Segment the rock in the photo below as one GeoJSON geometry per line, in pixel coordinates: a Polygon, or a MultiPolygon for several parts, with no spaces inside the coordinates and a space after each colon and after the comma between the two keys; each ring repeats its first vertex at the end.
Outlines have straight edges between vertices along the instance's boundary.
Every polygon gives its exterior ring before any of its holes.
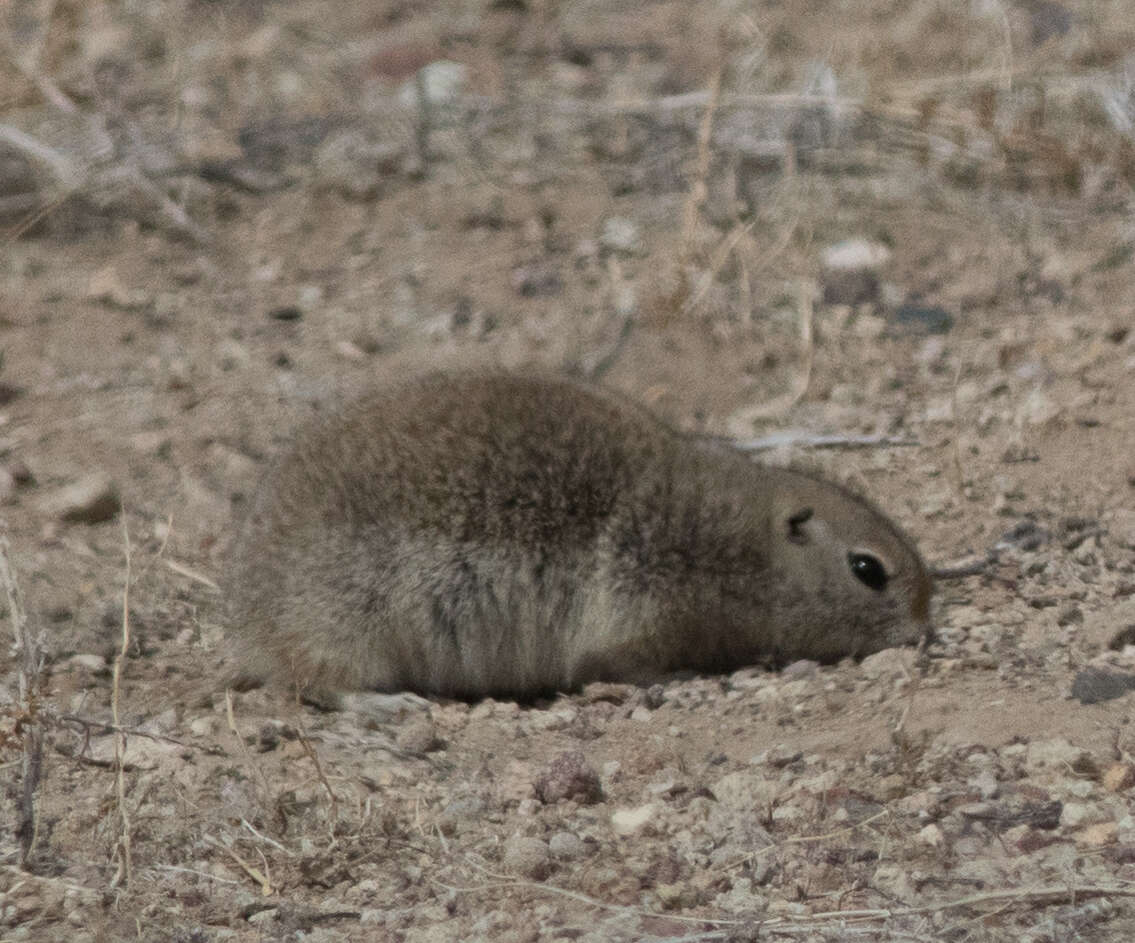
{"type": "Polygon", "coordinates": [[[95,654],[75,654],[68,658],[63,663],[62,667],[74,667],[93,672],[102,672],[108,668],[106,658],[101,655],[95,654]]]}
{"type": "Polygon", "coordinates": [[[997,797],[1000,791],[1000,785],[992,771],[986,770],[969,780],[966,785],[976,789],[984,800],[993,799],[997,797]]]}
{"type": "Polygon", "coordinates": [[[1098,703],[1118,698],[1135,689],[1135,674],[1113,671],[1095,667],[1088,667],[1077,673],[1072,684],[1071,695],[1085,705],[1098,703]]]}
{"type": "Polygon", "coordinates": [[[860,667],[865,677],[873,681],[881,679],[904,678],[911,678],[915,657],[914,650],[899,648],[889,648],[875,653],[863,659],[860,667]]]}
{"type": "Polygon", "coordinates": [[[639,689],[632,685],[607,682],[593,682],[583,688],[581,695],[585,703],[592,704],[603,702],[617,705],[624,703],[639,689]]]}
{"type": "Polygon", "coordinates": [[[381,195],[388,179],[400,172],[407,163],[405,143],[394,136],[389,138],[373,137],[353,127],[330,136],[317,150],[314,159],[314,173],[321,187],[337,192],[349,199],[359,201],[371,200],[381,195]]]}
{"type": "Polygon", "coordinates": [[[607,250],[627,254],[633,254],[641,250],[641,242],[638,226],[631,220],[625,217],[614,216],[605,219],[600,237],[600,245],[607,250]]]}
{"type": "Polygon", "coordinates": [[[1068,604],[1061,607],[1057,616],[1057,625],[1063,627],[1083,624],[1084,619],[1082,610],[1076,604],[1068,604]]]}
{"type": "Polygon", "coordinates": [[[565,831],[559,831],[552,835],[549,841],[549,849],[553,858],[566,861],[575,860],[585,857],[588,853],[587,844],[575,834],[565,831]]]}
{"type": "Polygon", "coordinates": [[[519,835],[514,835],[505,842],[502,862],[507,870],[535,881],[541,881],[547,877],[551,869],[551,855],[548,844],[541,839],[519,835]]]}
{"type": "Polygon", "coordinates": [[[1017,411],[1017,419],[1027,425],[1036,426],[1042,426],[1049,423],[1061,414],[1064,409],[1038,387],[1032,390],[1024,399],[1017,411]]]}
{"type": "Polygon", "coordinates": [[[790,664],[781,671],[781,676],[785,681],[792,680],[810,679],[815,676],[820,666],[818,662],[805,659],[801,659],[790,664]]]}
{"type": "Polygon", "coordinates": [[[877,868],[871,878],[872,886],[888,896],[903,900],[920,900],[920,892],[913,880],[909,870],[896,864],[885,864],[877,868]]]}
{"type": "Polygon", "coordinates": [[[35,484],[35,477],[32,471],[24,462],[17,459],[7,464],[6,469],[11,476],[16,485],[22,488],[35,484]]]}
{"type": "MultiPolygon", "coordinates": [[[[184,762],[184,756],[189,754],[183,746],[164,740],[152,740],[145,737],[130,737],[123,761],[127,768],[139,770],[172,769],[171,764],[184,762]]],[[[87,749],[87,756],[99,763],[114,764],[115,758],[113,736],[101,736],[91,741],[87,749]]]]}
{"type": "Polygon", "coordinates": [[[857,305],[877,301],[880,295],[880,284],[878,272],[890,259],[890,250],[881,244],[858,238],[843,241],[827,247],[821,254],[822,273],[821,278],[823,301],[827,304],[857,305]]]}
{"type": "Polygon", "coordinates": [[[343,712],[354,712],[371,721],[380,724],[391,723],[403,715],[427,711],[431,703],[416,694],[407,691],[394,693],[376,691],[344,692],[339,699],[343,712]]]}
{"type": "MultiPolygon", "coordinates": [[[[879,282],[877,274],[870,270],[853,270],[849,271],[829,271],[824,273],[822,277],[823,300],[825,304],[854,306],[876,301],[879,296],[879,282]]],[[[880,336],[886,324],[879,318],[869,317],[856,321],[856,329],[859,336],[870,338],[880,336]]]]}
{"type": "Polygon", "coordinates": [[[519,802],[533,796],[534,788],[533,782],[534,776],[531,766],[523,761],[513,759],[508,762],[503,773],[497,781],[497,793],[500,800],[504,802],[519,802]]]}
{"type": "Polygon", "coordinates": [[[120,510],[120,499],[117,488],[109,476],[101,472],[94,472],[43,496],[38,503],[38,509],[43,513],[69,523],[95,524],[112,519],[120,510]]]}
{"type": "Polygon", "coordinates": [[[751,814],[755,810],[764,811],[780,798],[783,788],[780,783],[750,771],[742,770],[726,775],[711,786],[712,794],[722,806],[732,812],[747,813],[751,814]]]}
{"type": "Polygon", "coordinates": [[[453,103],[461,95],[467,82],[468,68],[461,63],[445,60],[438,60],[423,66],[416,76],[403,84],[398,93],[399,103],[404,107],[414,108],[418,106],[419,84],[429,105],[445,105],[453,103]]]}
{"type": "Polygon", "coordinates": [[[994,550],[999,551],[1014,548],[1024,551],[1033,551],[1047,543],[1051,538],[1051,533],[1041,527],[1033,520],[1027,518],[1020,521],[1002,535],[994,546],[994,550]]]}
{"type": "Polygon", "coordinates": [[[118,309],[129,311],[145,308],[151,301],[146,292],[139,290],[131,290],[126,287],[113,264],[99,270],[92,275],[88,283],[87,298],[118,309]]]}
{"type": "Polygon", "coordinates": [[[1109,823],[1114,827],[1109,810],[1098,804],[1075,802],[1064,803],[1060,819],[1060,827],[1067,829],[1074,829],[1096,824],[1109,823]]]}
{"type": "Polygon", "coordinates": [[[290,322],[299,321],[303,316],[302,309],[296,305],[281,305],[271,309],[266,313],[269,319],[285,322],[290,322]]]}
{"type": "Polygon", "coordinates": [[[564,752],[556,757],[540,775],[534,784],[536,796],[546,804],[552,804],[565,799],[574,799],[584,804],[591,804],[601,801],[603,794],[599,776],[580,751],[564,752]]]}
{"type": "Polygon", "coordinates": [[[803,755],[801,751],[792,746],[785,744],[778,744],[753,758],[752,765],[767,765],[775,769],[781,769],[801,759],[803,755]]]}
{"type": "Polygon", "coordinates": [[[478,827],[483,821],[487,806],[486,801],[482,797],[475,795],[464,795],[453,799],[443,808],[438,818],[438,825],[446,835],[450,835],[460,829],[478,827]]]}
{"type": "Polygon", "coordinates": [[[365,361],[368,356],[364,350],[354,343],[348,340],[339,340],[334,345],[335,353],[344,360],[357,363],[365,361]]]}
{"type": "Polygon", "coordinates": [[[944,834],[939,826],[935,824],[929,824],[921,829],[918,834],[918,841],[933,848],[941,848],[945,842],[945,838],[944,834]]]}
{"type": "Polygon", "coordinates": [[[891,324],[904,333],[919,335],[944,334],[950,331],[954,323],[954,317],[943,308],[922,306],[908,303],[899,306],[890,317],[891,324]]]}
{"type": "Polygon", "coordinates": [[[734,689],[751,691],[758,690],[776,682],[779,677],[762,668],[745,668],[729,676],[729,686],[734,689]]]}
{"type": "Polygon", "coordinates": [[[227,371],[245,367],[251,362],[251,356],[246,347],[235,339],[227,338],[218,343],[216,349],[217,360],[222,370],[227,371]]]}
{"type": "Polygon", "coordinates": [[[512,273],[512,284],[515,291],[523,297],[550,297],[560,294],[563,289],[563,283],[557,266],[550,263],[537,262],[515,268],[512,273]]]}
{"type": "Polygon", "coordinates": [[[1043,849],[1054,845],[1062,841],[1053,830],[1041,830],[1023,826],[1022,833],[1011,842],[1012,846],[1016,848],[1021,854],[1031,855],[1043,849]]]}
{"type": "Polygon", "coordinates": [[[192,735],[203,737],[211,737],[215,734],[218,724],[217,718],[210,715],[203,715],[190,721],[188,726],[192,735]]]}
{"type": "Polygon", "coordinates": [[[1135,549],[1135,510],[1128,508],[1118,508],[1111,513],[1108,523],[1108,531],[1112,538],[1122,547],[1129,549],[1135,549]]]}
{"type": "Polygon", "coordinates": [[[396,735],[396,742],[399,747],[407,752],[419,755],[439,750],[444,748],[444,743],[438,735],[437,730],[432,721],[427,717],[420,716],[411,719],[401,725],[396,735]]]}
{"type": "Polygon", "coordinates": [[[1053,38],[1061,37],[1068,33],[1077,22],[1074,13],[1063,5],[1052,0],[1031,0],[1018,8],[1027,16],[1030,40],[1034,46],[1038,46],[1053,38]]]}
{"type": "Polygon", "coordinates": [[[0,503],[9,503],[13,498],[17,489],[17,482],[14,476],[8,468],[0,467],[0,503]]]}
{"type": "Polygon", "coordinates": [[[1067,770],[1078,770],[1091,763],[1090,754],[1062,738],[1050,739],[1052,740],[1034,741],[1028,744],[1026,754],[1026,764],[1031,767],[1061,768],[1067,770]]]}
{"type": "Polygon", "coordinates": [[[1135,646],[1135,623],[1124,627],[1112,637],[1108,644],[1108,648],[1113,651],[1122,651],[1129,646],[1135,646]]]}
{"type": "Polygon", "coordinates": [[[636,833],[646,827],[654,817],[656,810],[654,804],[650,803],[633,809],[619,809],[611,815],[612,828],[616,834],[625,837],[636,833]]]}
{"type": "Polygon", "coordinates": [[[313,283],[308,283],[300,287],[299,292],[299,303],[302,310],[310,310],[319,306],[322,302],[324,298],[324,290],[321,285],[313,283]]]}
{"type": "Polygon", "coordinates": [[[831,270],[848,271],[867,269],[879,269],[889,261],[892,252],[885,245],[861,238],[852,238],[828,246],[821,252],[821,262],[824,268],[831,270]]]}
{"type": "Polygon", "coordinates": [[[1116,793],[1131,789],[1135,784],[1135,764],[1129,763],[1115,763],[1104,772],[1101,782],[1107,791],[1116,793]]]}
{"type": "Polygon", "coordinates": [[[679,778],[679,773],[674,767],[667,767],[659,772],[655,778],[647,785],[646,792],[653,796],[673,796],[686,791],[687,787],[679,778]]]}
{"type": "Polygon", "coordinates": [[[1077,844],[1090,847],[1101,847],[1113,844],[1117,838],[1118,828],[1116,822],[1101,822],[1082,829],[1076,836],[1077,844]]]}

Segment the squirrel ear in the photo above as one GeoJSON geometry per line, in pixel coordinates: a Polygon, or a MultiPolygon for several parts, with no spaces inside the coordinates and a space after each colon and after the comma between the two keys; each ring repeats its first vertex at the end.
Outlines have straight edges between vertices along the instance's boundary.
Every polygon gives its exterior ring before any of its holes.
{"type": "Polygon", "coordinates": [[[809,542],[809,538],[803,527],[813,516],[814,512],[812,507],[803,507],[791,514],[786,520],[787,528],[787,539],[791,542],[799,544],[805,544],[809,542]]]}

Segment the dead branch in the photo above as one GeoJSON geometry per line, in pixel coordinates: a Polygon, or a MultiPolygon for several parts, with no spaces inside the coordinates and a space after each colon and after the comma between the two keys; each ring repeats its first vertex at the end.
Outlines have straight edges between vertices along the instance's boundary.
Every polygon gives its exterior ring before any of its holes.
{"type": "Polygon", "coordinates": [[[132,578],[132,561],[131,547],[125,515],[121,515],[124,545],[125,567],[122,600],[122,627],[120,648],[113,665],[111,701],[111,711],[114,725],[117,729],[114,735],[114,761],[116,773],[116,796],[120,819],[121,831],[114,854],[118,859],[118,869],[111,883],[112,888],[122,882],[128,888],[132,877],[131,825],[125,797],[125,777],[124,760],[126,748],[126,738],[120,724],[120,683],[131,640],[129,612],[130,590],[132,578]]]}
{"type": "Polygon", "coordinates": [[[818,449],[843,449],[848,450],[887,447],[902,447],[917,446],[921,444],[917,439],[886,435],[835,435],[815,434],[804,431],[787,430],[752,439],[739,441],[721,437],[720,441],[742,451],[751,452],[768,451],[784,447],[794,447],[818,449]]]}
{"type": "Polygon", "coordinates": [[[107,733],[119,733],[131,736],[137,736],[159,742],[169,743],[189,750],[193,750],[211,755],[224,755],[223,751],[216,747],[201,747],[170,736],[149,732],[135,726],[121,725],[110,722],[103,722],[71,714],[58,716],[59,722],[76,724],[88,730],[96,730],[107,733]]]}

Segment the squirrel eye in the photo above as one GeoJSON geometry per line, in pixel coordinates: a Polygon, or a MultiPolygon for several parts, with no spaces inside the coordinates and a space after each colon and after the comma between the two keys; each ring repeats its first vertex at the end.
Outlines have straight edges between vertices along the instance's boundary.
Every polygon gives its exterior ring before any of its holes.
{"type": "Polygon", "coordinates": [[[870,554],[859,552],[850,552],[848,556],[848,562],[851,570],[855,577],[872,590],[881,591],[885,589],[889,578],[885,568],[878,558],[870,554]]]}

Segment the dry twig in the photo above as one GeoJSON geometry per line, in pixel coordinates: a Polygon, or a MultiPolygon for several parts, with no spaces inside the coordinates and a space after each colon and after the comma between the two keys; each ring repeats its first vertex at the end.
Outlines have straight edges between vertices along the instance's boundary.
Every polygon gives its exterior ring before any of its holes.
{"type": "Polygon", "coordinates": [[[171,571],[201,585],[214,592],[221,592],[220,586],[214,580],[192,568],[175,560],[167,559],[165,562],[167,568],[171,571]]]}
{"type": "Polygon", "coordinates": [[[232,691],[227,689],[225,693],[226,719],[229,729],[235,740],[246,766],[254,772],[262,790],[262,802],[267,806],[271,803],[272,792],[263,769],[260,764],[254,762],[247,745],[236,724],[232,691]]]}
{"type": "Polygon", "coordinates": [[[138,727],[104,722],[71,714],[58,716],[59,722],[76,724],[88,730],[95,729],[108,733],[117,733],[145,738],[157,742],[166,742],[190,750],[194,750],[211,755],[223,755],[223,751],[215,747],[201,747],[173,737],[144,730],[138,727]]]}
{"type": "Polygon", "coordinates": [[[958,492],[964,499],[966,482],[961,459],[960,430],[958,395],[958,386],[962,370],[962,363],[960,359],[953,375],[951,390],[951,414],[953,429],[952,456],[958,492]]]}
{"type": "Polygon", "coordinates": [[[338,799],[325,774],[317,754],[306,735],[301,730],[299,741],[304,750],[312,761],[319,779],[330,799],[329,832],[332,848],[338,843],[335,831],[338,820],[338,799]]]}
{"type": "Polygon", "coordinates": [[[698,132],[697,161],[683,212],[682,242],[684,247],[683,254],[686,261],[690,259],[700,210],[708,193],[707,182],[712,154],[711,147],[713,124],[721,94],[723,67],[718,67],[712,77],[707,95],[706,106],[698,132]]]}
{"type": "Polygon", "coordinates": [[[222,851],[234,860],[241,869],[259,885],[263,896],[271,896],[274,892],[270,877],[263,872],[248,863],[232,849],[212,836],[205,836],[206,842],[222,851]]]}
{"type": "Polygon", "coordinates": [[[744,452],[768,451],[787,446],[817,449],[841,449],[848,450],[887,447],[902,447],[917,446],[921,443],[916,439],[882,434],[876,435],[834,435],[817,434],[801,431],[787,430],[756,438],[741,441],[724,438],[720,440],[744,452]]]}
{"type": "Polygon", "coordinates": [[[131,640],[129,608],[132,573],[132,556],[130,540],[125,515],[120,515],[124,543],[125,569],[122,602],[122,628],[120,646],[113,665],[111,701],[112,722],[115,728],[114,739],[114,762],[116,773],[116,795],[121,827],[121,833],[115,849],[115,856],[118,861],[118,868],[111,882],[112,887],[122,884],[129,888],[132,876],[131,825],[125,797],[125,773],[124,762],[127,745],[125,732],[120,723],[120,688],[122,674],[131,640]]]}

